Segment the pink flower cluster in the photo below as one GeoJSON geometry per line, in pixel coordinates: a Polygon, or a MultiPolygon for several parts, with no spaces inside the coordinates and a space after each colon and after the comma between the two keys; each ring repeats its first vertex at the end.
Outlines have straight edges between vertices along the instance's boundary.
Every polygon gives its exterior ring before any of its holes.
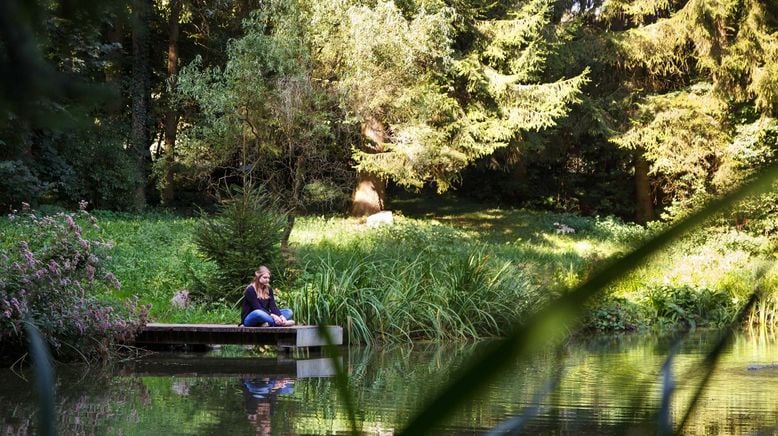
{"type": "Polygon", "coordinates": [[[99,295],[106,295],[120,288],[121,284],[114,274],[104,268],[110,244],[100,240],[86,238],[77,220],[83,218],[96,227],[97,222],[86,210],[86,203],[82,203],[78,217],[64,213],[40,218],[35,215],[29,205],[23,204],[21,213],[15,213],[8,219],[16,234],[23,235],[15,251],[0,248],[0,343],[7,349],[24,350],[23,322],[33,322],[56,353],[62,354],[77,348],[80,354],[95,357],[105,356],[117,344],[132,338],[147,319],[148,308],[140,307],[136,299],[117,309],[101,301],[99,295]],[[71,347],[61,347],[65,342],[71,347]]]}

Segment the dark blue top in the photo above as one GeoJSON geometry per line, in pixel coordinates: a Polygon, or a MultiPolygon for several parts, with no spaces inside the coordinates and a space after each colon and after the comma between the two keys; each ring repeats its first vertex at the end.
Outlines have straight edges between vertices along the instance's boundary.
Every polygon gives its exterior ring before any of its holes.
{"type": "Polygon", "coordinates": [[[269,298],[263,299],[258,298],[254,285],[252,284],[245,289],[242,303],[241,322],[242,324],[248,314],[255,310],[260,309],[269,314],[273,314],[281,316],[281,312],[277,306],[274,297],[273,289],[269,287],[269,298]]]}

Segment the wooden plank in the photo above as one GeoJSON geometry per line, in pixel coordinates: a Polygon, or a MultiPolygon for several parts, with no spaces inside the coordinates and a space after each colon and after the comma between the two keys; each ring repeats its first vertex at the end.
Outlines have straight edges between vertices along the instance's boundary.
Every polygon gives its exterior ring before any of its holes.
{"type": "MultiPolygon", "coordinates": [[[[287,347],[319,347],[328,344],[319,332],[318,326],[268,327],[247,327],[232,325],[206,324],[171,324],[149,323],[139,333],[135,339],[135,344],[139,345],[150,344],[184,345],[205,344],[235,344],[258,345],[275,345],[287,347]]],[[[324,326],[334,344],[342,345],[342,328],[338,326],[324,326]]]]}
{"type": "MultiPolygon", "coordinates": [[[[301,347],[322,346],[327,344],[327,341],[320,331],[318,327],[314,329],[297,329],[296,346],[301,347]]],[[[335,345],[340,345],[343,343],[342,336],[343,332],[341,327],[337,326],[324,326],[323,329],[325,330],[324,334],[328,336],[331,342],[335,345]]]]}

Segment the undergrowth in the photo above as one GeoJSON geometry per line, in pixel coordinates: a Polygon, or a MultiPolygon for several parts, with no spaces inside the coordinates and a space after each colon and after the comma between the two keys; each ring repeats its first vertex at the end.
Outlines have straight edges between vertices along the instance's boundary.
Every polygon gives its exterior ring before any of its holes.
{"type": "MultiPolygon", "coordinates": [[[[662,229],[661,224],[646,228],[609,218],[594,218],[530,211],[489,209],[412,217],[395,214],[395,225],[371,228],[357,220],[338,217],[299,217],[291,237],[296,263],[288,266],[284,280],[273,282],[282,305],[293,307],[299,323],[335,323],[346,327],[351,340],[366,342],[386,341],[470,339],[500,335],[512,320],[520,319],[580,283],[604,265],[662,229]]],[[[775,251],[770,239],[724,228],[705,228],[679,240],[615,284],[590,305],[580,329],[602,331],[629,331],[650,328],[686,328],[724,325],[754,285],[756,265],[775,251]]],[[[101,229],[86,228],[85,233],[112,242],[114,246],[103,264],[123,283],[120,290],[96,292],[106,300],[118,301],[138,296],[140,304],[150,304],[150,319],[160,322],[214,322],[230,324],[239,320],[239,301],[214,297],[213,279],[218,273],[217,267],[199,252],[191,235],[199,219],[158,212],[134,214],[95,211],[101,229]],[[189,297],[185,305],[174,304],[174,296],[183,292],[189,297]]],[[[776,292],[769,285],[748,321],[752,325],[775,324],[776,292]]],[[[6,248],[20,237],[7,217],[1,223],[6,248]]],[[[764,276],[765,284],[778,283],[774,270],[764,276]]]]}

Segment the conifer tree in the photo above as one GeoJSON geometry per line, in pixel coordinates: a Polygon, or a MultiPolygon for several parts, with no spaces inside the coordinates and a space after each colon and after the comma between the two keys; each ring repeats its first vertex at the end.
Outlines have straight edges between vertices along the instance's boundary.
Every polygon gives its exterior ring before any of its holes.
{"type": "Polygon", "coordinates": [[[625,85],[633,89],[630,120],[621,134],[614,139],[620,145],[636,150],[650,163],[649,174],[661,194],[682,211],[707,196],[721,192],[755,168],[742,162],[742,154],[762,154],[762,161],[770,161],[778,149],[769,132],[774,129],[778,106],[778,26],[774,9],[768,3],[751,0],[666,2],[625,1],[606,1],[601,10],[605,19],[620,20],[629,30],[613,33],[614,59],[626,74],[625,85]],[[753,135],[772,141],[770,145],[741,139],[745,126],[758,126],[747,130],[753,135]]]}
{"type": "MultiPolygon", "coordinates": [[[[303,74],[311,96],[318,95],[308,106],[314,113],[326,114],[333,123],[313,121],[315,126],[353,133],[338,134],[337,145],[346,148],[355,165],[360,185],[369,195],[361,203],[356,191],[353,212],[360,215],[374,212],[383,208],[383,185],[389,178],[399,185],[416,189],[431,181],[439,191],[446,191],[462,169],[475,160],[520,139],[522,132],[539,130],[553,125],[577,99],[587,73],[545,82],[541,75],[549,50],[550,0],[533,0],[523,4],[423,3],[400,10],[393,2],[323,1],[300,0],[296,2],[270,2],[263,11],[267,25],[262,29],[247,27],[245,36],[229,44],[227,66],[222,70],[182,76],[182,89],[199,100],[211,133],[218,144],[226,145],[223,156],[237,155],[234,144],[249,144],[255,151],[272,143],[271,152],[281,145],[275,134],[284,130],[272,129],[275,97],[271,98],[279,77],[303,74]],[[255,76],[245,74],[255,68],[255,76]]],[[[327,134],[319,135],[301,119],[302,124],[291,126],[289,132],[313,131],[320,149],[328,146],[327,134]]]]}
{"type": "MultiPolygon", "coordinates": [[[[543,83],[541,76],[550,46],[547,42],[550,23],[551,1],[534,0],[517,6],[509,2],[484,5],[468,2],[422,3],[420,9],[401,11],[391,3],[378,3],[375,7],[353,6],[345,12],[350,17],[329,42],[340,45],[341,50],[323,49],[323,53],[338,53],[339,64],[333,67],[349,112],[359,121],[365,141],[353,151],[358,171],[374,176],[370,184],[361,187],[375,189],[377,179],[391,179],[401,186],[418,188],[431,181],[439,192],[447,190],[463,169],[477,158],[488,155],[520,138],[521,133],[546,128],[555,124],[575,101],[586,78],[585,71],[570,78],[543,83]]],[[[379,202],[371,207],[356,207],[351,211],[357,214],[373,212],[381,206],[380,185],[377,190],[379,202]]]]}

